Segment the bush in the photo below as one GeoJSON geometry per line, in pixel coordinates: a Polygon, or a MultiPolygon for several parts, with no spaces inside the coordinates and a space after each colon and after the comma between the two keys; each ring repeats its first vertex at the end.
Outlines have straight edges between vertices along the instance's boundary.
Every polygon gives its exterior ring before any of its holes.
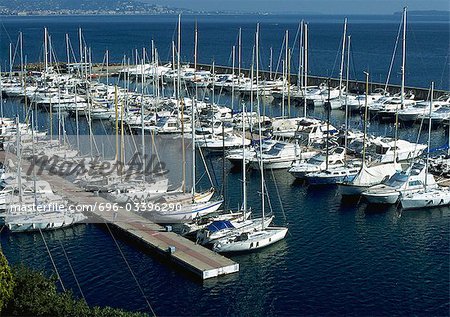
{"type": "Polygon", "coordinates": [[[0,249],[0,314],[3,309],[11,298],[12,298],[14,286],[14,282],[13,275],[6,259],[0,249]]]}
{"type": "Polygon", "coordinates": [[[13,290],[9,299],[6,303],[3,314],[10,316],[68,316],[81,317],[85,316],[102,317],[110,316],[129,317],[148,316],[142,313],[135,313],[109,307],[89,307],[85,301],[75,298],[70,291],[59,293],[56,286],[57,279],[53,276],[49,278],[42,273],[34,271],[23,265],[19,265],[12,269],[13,290]]]}

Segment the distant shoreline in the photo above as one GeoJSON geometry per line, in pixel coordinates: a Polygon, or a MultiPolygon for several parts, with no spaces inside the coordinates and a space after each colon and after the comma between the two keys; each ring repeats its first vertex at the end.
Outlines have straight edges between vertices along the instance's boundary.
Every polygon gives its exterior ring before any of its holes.
{"type": "MultiPolygon", "coordinates": [[[[129,13],[125,12],[117,13],[100,12],[96,13],[89,12],[71,13],[62,12],[42,13],[33,12],[33,13],[24,12],[20,13],[0,13],[0,17],[71,17],[69,16],[78,17],[86,16],[91,17],[100,16],[111,17],[118,16],[116,17],[127,16],[172,16],[180,14],[187,16],[305,16],[330,17],[343,16],[366,17],[390,17],[399,15],[403,12],[395,12],[391,14],[342,14],[338,13],[334,14],[325,14],[314,12],[300,12],[296,13],[292,12],[281,13],[247,12],[192,12],[142,12],[141,13],[137,12],[129,13]]],[[[450,11],[408,11],[408,16],[413,17],[446,17],[450,18],[450,11]]]]}

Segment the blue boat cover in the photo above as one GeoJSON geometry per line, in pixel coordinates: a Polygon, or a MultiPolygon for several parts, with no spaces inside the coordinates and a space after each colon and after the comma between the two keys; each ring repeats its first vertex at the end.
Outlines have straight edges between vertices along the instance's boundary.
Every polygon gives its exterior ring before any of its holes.
{"type": "Polygon", "coordinates": [[[234,228],[230,221],[215,221],[206,227],[211,232],[216,232],[220,230],[230,228],[234,228]]]}

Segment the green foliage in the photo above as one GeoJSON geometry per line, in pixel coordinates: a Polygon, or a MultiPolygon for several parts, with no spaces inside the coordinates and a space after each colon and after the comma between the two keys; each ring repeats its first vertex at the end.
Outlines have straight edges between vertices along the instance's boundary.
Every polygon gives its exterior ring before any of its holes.
{"type": "Polygon", "coordinates": [[[15,285],[13,292],[14,295],[7,304],[3,314],[10,316],[61,316],[74,317],[78,316],[82,317],[86,316],[101,317],[111,316],[128,317],[138,317],[147,315],[140,313],[133,313],[109,307],[96,307],[90,308],[84,300],[76,299],[71,292],[66,292],[58,293],[56,285],[56,278],[53,277],[49,278],[40,272],[36,272],[22,265],[20,265],[12,269],[15,285]]]}
{"type": "Polygon", "coordinates": [[[7,261],[0,249],[0,314],[8,301],[12,298],[14,286],[14,281],[12,273],[7,261]]]}

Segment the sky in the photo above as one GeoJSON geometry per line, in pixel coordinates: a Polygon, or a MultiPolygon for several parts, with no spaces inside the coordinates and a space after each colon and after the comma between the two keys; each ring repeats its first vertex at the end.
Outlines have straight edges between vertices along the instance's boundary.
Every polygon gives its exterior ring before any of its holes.
{"type": "Polygon", "coordinates": [[[311,13],[334,14],[392,14],[390,13],[401,11],[403,6],[407,5],[409,10],[441,10],[450,11],[450,0],[142,0],[146,2],[173,7],[183,8],[196,10],[215,11],[215,10],[226,11],[258,12],[279,13],[311,13]]]}

